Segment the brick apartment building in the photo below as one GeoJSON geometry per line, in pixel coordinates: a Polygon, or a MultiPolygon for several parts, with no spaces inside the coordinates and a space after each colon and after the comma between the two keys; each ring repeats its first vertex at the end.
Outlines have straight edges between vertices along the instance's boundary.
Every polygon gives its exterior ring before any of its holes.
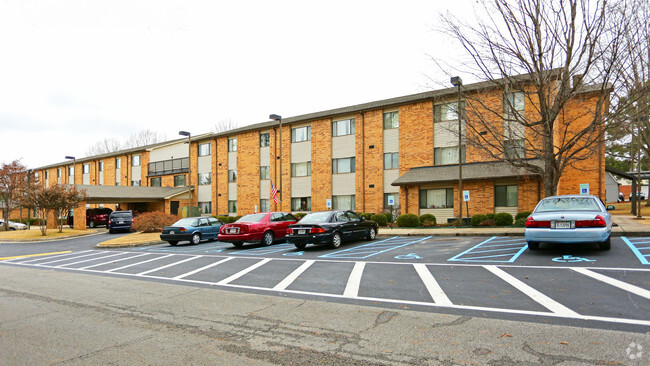
{"type": "MultiPolygon", "coordinates": [[[[80,185],[89,195],[87,204],[75,211],[75,217],[84,217],[85,208],[100,205],[145,211],[160,210],[177,214],[183,206],[200,206],[203,215],[241,215],[255,211],[282,210],[297,212],[326,210],[328,203],[334,208],[352,209],[361,212],[384,212],[391,197],[403,213],[433,213],[440,223],[458,215],[458,135],[451,132],[458,123],[457,114],[449,113],[457,103],[457,89],[449,88],[340,108],[256,124],[224,132],[201,134],[187,138],[49,165],[35,169],[42,183],[50,186],[57,183],[80,185]],[[277,187],[281,203],[274,203],[271,196],[271,183],[277,187]]],[[[545,193],[539,176],[487,157],[474,147],[466,146],[463,167],[463,190],[469,190],[471,195],[468,207],[470,215],[481,213],[530,211],[545,193]]],[[[590,193],[605,199],[604,142],[591,157],[566,170],[559,181],[558,194],[579,193],[580,184],[589,184],[590,193]]],[[[601,92],[599,88],[584,87],[581,95],[565,107],[565,115],[586,104],[594,104],[601,92]]],[[[486,82],[464,86],[463,94],[480,93],[500,104],[505,96],[499,89],[486,89],[486,82]]],[[[582,116],[572,121],[572,128],[580,129],[589,116],[582,116]]],[[[520,107],[525,114],[536,112],[529,102],[522,102],[520,107]]],[[[502,128],[503,120],[495,121],[495,128],[502,128]]],[[[75,227],[84,227],[80,220],[75,220],[75,227]]]]}

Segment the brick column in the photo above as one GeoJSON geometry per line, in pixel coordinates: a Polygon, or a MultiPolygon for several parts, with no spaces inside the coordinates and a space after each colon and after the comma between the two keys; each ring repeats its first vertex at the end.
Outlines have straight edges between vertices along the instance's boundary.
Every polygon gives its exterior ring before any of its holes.
{"type": "Polygon", "coordinates": [[[86,230],[86,203],[84,200],[78,207],[73,210],[74,221],[74,225],[73,225],[75,230],[86,230]]]}

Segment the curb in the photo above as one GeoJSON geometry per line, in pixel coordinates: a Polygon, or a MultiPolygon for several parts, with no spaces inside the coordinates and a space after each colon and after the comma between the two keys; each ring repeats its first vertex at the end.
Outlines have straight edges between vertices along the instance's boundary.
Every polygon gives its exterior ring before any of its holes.
{"type": "Polygon", "coordinates": [[[166,243],[165,241],[159,240],[157,241],[143,242],[139,243],[119,244],[112,245],[110,244],[106,245],[102,245],[102,243],[96,244],[95,248],[103,249],[118,248],[135,247],[153,245],[166,243]]]}
{"type": "Polygon", "coordinates": [[[102,233],[98,232],[91,232],[89,233],[76,234],[60,237],[47,239],[0,239],[0,244],[26,243],[36,243],[56,241],[66,240],[68,239],[87,236],[98,235],[102,233]]]}

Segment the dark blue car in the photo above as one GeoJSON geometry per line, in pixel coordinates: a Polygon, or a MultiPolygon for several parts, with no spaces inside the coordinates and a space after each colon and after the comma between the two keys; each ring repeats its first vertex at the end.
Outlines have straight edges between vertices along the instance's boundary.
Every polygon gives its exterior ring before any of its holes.
{"type": "Polygon", "coordinates": [[[211,217],[190,217],[188,218],[184,218],[178,221],[171,226],[163,228],[163,230],[160,236],[161,240],[166,241],[173,246],[177,245],[181,241],[188,241],[193,244],[198,244],[203,240],[216,240],[221,226],[223,223],[218,219],[211,217]]]}

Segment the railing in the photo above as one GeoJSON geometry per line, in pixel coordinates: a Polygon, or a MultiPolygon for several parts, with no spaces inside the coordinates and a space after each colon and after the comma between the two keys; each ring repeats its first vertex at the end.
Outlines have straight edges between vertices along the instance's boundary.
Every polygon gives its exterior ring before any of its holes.
{"type": "Polygon", "coordinates": [[[155,162],[150,162],[148,165],[148,176],[152,176],[173,174],[180,173],[189,172],[189,158],[179,158],[177,159],[173,159],[155,162]]]}

